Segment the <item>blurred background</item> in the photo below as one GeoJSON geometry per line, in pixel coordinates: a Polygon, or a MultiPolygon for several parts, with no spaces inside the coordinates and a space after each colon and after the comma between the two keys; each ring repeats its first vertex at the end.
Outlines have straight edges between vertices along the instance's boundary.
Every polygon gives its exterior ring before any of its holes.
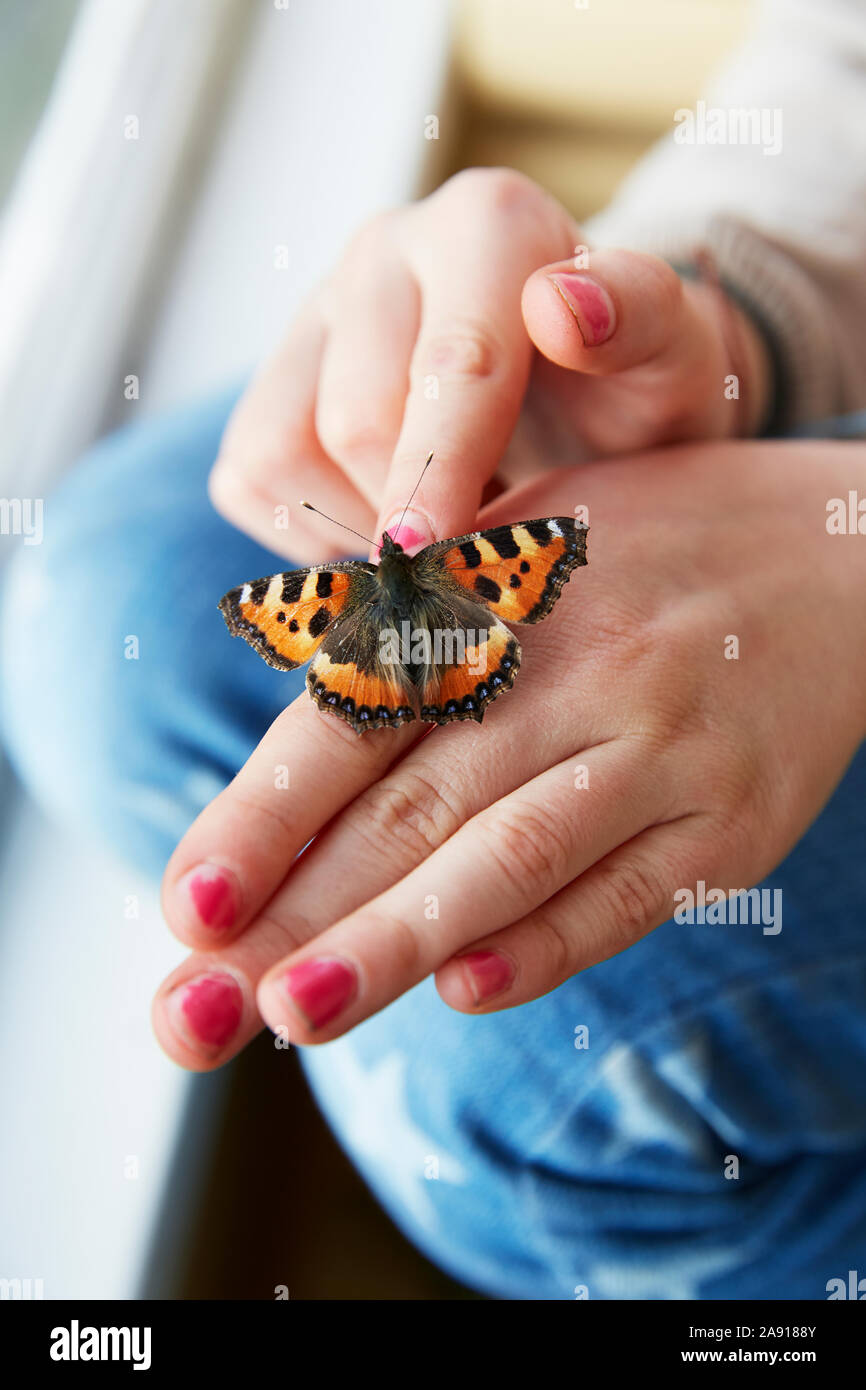
{"type": "MultiPolygon", "coordinates": [[[[278,341],[300,300],[333,263],[352,232],[378,209],[425,194],[462,166],[506,164],[528,172],[582,218],[603,207],[643,150],[671,130],[674,110],[695,104],[711,71],[743,35],[752,7],[741,0],[391,0],[0,0],[0,498],[43,498],[50,526],[50,486],[106,430],[241,380],[278,341]]],[[[188,1077],[162,1056],[149,1030],[149,1003],[156,984],[184,954],[163,925],[154,888],[30,804],[5,765],[0,766],[0,906],[0,1278],[21,1294],[49,1298],[271,1298],[280,1284],[295,1298],[471,1298],[407,1245],[334,1146],[290,1054],[275,1050],[270,1034],[217,1075],[188,1077]]],[[[24,540],[0,534],[0,566],[24,540]]]]}

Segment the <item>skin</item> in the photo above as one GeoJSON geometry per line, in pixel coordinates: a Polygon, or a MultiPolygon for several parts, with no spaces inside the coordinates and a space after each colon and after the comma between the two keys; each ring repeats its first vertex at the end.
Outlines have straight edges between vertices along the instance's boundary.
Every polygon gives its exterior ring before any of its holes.
{"type": "Polygon", "coordinates": [[[488,1012],[534,999],[583,968],[617,953],[673,914],[675,890],[704,880],[734,889],[755,883],[782,859],[825,804],[866,731],[866,552],[861,538],[827,534],[826,500],[866,486],[866,455],[859,444],[719,443],[687,446],[549,473],[488,507],[484,521],[590,508],[590,564],[571,579],[549,620],[521,631],[525,660],[514,691],[494,703],[482,727],[459,724],[419,737],[418,726],[359,738],[301,697],[279,716],[235,781],[198,817],[165,873],[164,910],[176,935],[198,949],[165,983],[155,1004],[155,1027],[166,1051],[186,1066],[206,1070],[232,1055],[266,1023],[302,1045],[336,1038],[433,971],[444,1002],[464,1012],[488,1012]],[[245,1005],[239,1030],[222,1048],[199,1046],[173,1026],[169,996],[174,986],[213,969],[227,969],[241,985],[245,1005]],[[309,1027],[282,987],[286,967],[318,957],[343,959],[357,973],[354,997],[340,1016],[318,1031],[309,1027]],[[217,936],[198,922],[182,879],[203,860],[227,867],[238,884],[240,911],[235,925],[217,936]],[[512,979],[494,998],[478,1005],[466,952],[498,951],[511,967],[512,979]],[[274,789],[274,764],[288,763],[292,791],[274,789]],[[439,918],[428,921],[423,910],[429,892],[439,895],[439,918]],[[724,658],[730,634],[739,638],[739,660],[724,658]],[[578,764],[588,769],[588,788],[574,786],[578,764]],[[291,862],[317,830],[323,832],[290,871],[291,862]]]}
{"type": "Polygon", "coordinates": [[[306,496],[322,511],[375,541],[398,520],[431,448],[436,455],[409,519],[420,543],[470,531],[490,480],[513,486],[561,451],[569,461],[621,453],[688,438],[722,438],[755,432],[766,412],[768,372],[765,347],[749,319],[712,287],[684,282],[659,258],[623,250],[591,251],[586,274],[611,302],[610,336],[587,348],[578,322],[549,276],[574,270],[574,251],[586,238],[562,206],[531,181],[508,169],[465,170],[423,202],[379,216],[353,239],[340,265],[298,316],[284,344],[255,378],[229,422],[209,484],[213,503],[232,523],[298,563],[320,563],[343,556],[347,537],[322,517],[292,504],[306,496]],[[738,401],[725,400],[722,382],[735,369],[748,386],[738,401]],[[274,506],[291,506],[289,531],[274,529],[274,506]],[[438,380],[439,399],[426,398],[431,376],[438,380]]]}
{"type": "MultiPolygon", "coordinates": [[[[521,175],[495,170],[463,173],[423,203],[384,216],[363,230],[241,401],[228,427],[210,485],[218,509],[273,549],[286,539],[274,526],[274,506],[315,491],[315,504],[367,535],[379,535],[401,511],[431,447],[437,453],[398,541],[415,546],[481,526],[590,508],[589,566],[573,576],[553,614],[536,628],[517,629],[524,661],[514,690],[492,705],[482,726],[419,727],[358,736],[303,695],[278,718],[234,781],[198,818],[173,854],[162,887],[166,920],[194,954],[165,981],[153,1006],[156,1031],[166,1051],[184,1066],[205,1070],[225,1062],[267,1022],[301,1044],[331,1040],[434,971],[444,1002],[464,1012],[488,1012],[534,999],[584,967],[614,954],[672,915],[674,891],[702,879],[731,887],[749,886],[776,865],[822,808],[864,734],[864,545],[825,532],[826,500],[864,486],[864,452],[858,445],[730,443],[758,427],[767,409],[767,363],[758,333],[715,289],[683,284],[662,261],[625,251],[591,252],[589,274],[608,309],[605,338],[588,347],[578,319],[550,279],[585,239],[562,208],[521,175]],[[233,1037],[220,1045],[196,1042],[178,1011],[179,988],[198,975],[227,971],[240,985],[243,1016],[233,1037]],[[322,956],[341,959],[355,972],[354,994],[340,1016],[313,1031],[284,990],[286,968],[322,956]],[[202,863],[225,872],[231,909],[204,926],[188,886],[202,863]],[[479,1003],[492,958],[481,951],[504,963],[499,992],[479,1003]],[[723,378],[735,369],[748,387],[740,401],[725,400],[723,378]],[[274,765],[288,765],[290,791],[274,788],[274,765]],[[724,659],[727,635],[739,636],[740,660],[724,659]],[[425,917],[427,894],[439,895],[439,919],[425,917]],[[588,788],[575,787],[576,765],[588,768],[588,788]],[[481,498],[506,489],[477,519],[481,498]],[[431,374],[440,383],[437,400],[424,394],[431,374]]],[[[338,531],[313,513],[293,508],[287,551],[296,562],[321,562],[344,553],[338,531]]]]}

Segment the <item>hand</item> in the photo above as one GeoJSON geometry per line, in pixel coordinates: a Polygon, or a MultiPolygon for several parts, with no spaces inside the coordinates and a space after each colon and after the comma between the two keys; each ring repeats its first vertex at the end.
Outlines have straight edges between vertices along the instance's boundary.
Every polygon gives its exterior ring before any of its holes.
{"type": "Polygon", "coordinates": [[[524,661],[514,689],[491,706],[482,726],[454,724],[422,738],[418,726],[359,737],[302,696],[278,718],[237,778],[200,816],[171,858],[164,884],[164,911],[177,936],[197,949],[164,983],[155,1005],[155,1026],[164,1047],[187,1067],[211,1068],[245,1045],[265,1021],[300,1044],[332,1040],[433,972],[445,1003],[463,1012],[487,1012],[523,1003],[626,947],[673,914],[675,892],[703,880],[726,889],[752,886],[783,858],[825,804],[866,731],[866,550],[862,537],[827,534],[826,500],[865,485],[866,457],[860,444],[698,444],[549,474],[488,507],[484,524],[590,508],[589,565],[573,575],[550,619],[520,631],[524,661]],[[290,767],[289,790],[274,788],[276,764],[290,767]],[[210,929],[195,912],[195,897],[209,909],[210,929]],[[739,642],[738,660],[725,658],[731,635],[739,642]]]}
{"type": "Polygon", "coordinates": [[[285,343],[250,386],[229,423],[211,479],[211,494],[218,511],[264,544],[302,563],[323,563],[346,552],[346,533],[296,505],[302,498],[374,541],[397,521],[431,449],[437,455],[401,537],[404,549],[471,530],[486,486],[495,477],[507,486],[549,467],[552,453],[569,463],[689,438],[723,437],[755,431],[766,409],[768,371],[763,343],[750,321],[716,289],[682,280],[657,257],[617,250],[592,251],[588,270],[575,271],[574,253],[584,237],[567,212],[538,186],[510,169],[481,169],[461,173],[423,202],[382,215],[356,235],[336,272],[299,315],[285,343]],[[725,399],[724,378],[735,369],[749,388],[739,402],[725,399]],[[290,529],[275,529],[275,506],[290,506],[290,529]],[[520,423],[510,455],[505,449],[520,423]]]}

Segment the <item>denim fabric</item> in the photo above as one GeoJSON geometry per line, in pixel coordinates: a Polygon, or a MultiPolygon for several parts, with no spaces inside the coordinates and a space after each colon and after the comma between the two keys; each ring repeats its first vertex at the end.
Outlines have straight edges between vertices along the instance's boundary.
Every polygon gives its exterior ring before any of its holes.
{"type": "MultiPolygon", "coordinates": [[[[503,1298],[827,1298],[827,1281],[866,1267],[866,752],[861,750],[828,807],[764,887],[782,890],[782,930],[670,922],[624,953],[575,977],[550,995],[515,1010],[476,1019],[449,1011],[427,981],[346,1037],[304,1055],[307,1076],[334,1131],[397,1224],[437,1262],[473,1287],[503,1298]]],[[[233,396],[225,396],[105,439],[46,502],[43,544],[19,549],[5,580],[0,645],[4,675],[2,729],[12,760],[33,794],[55,814],[85,825],[155,877],[197,811],[232,777],[278,711],[302,688],[304,673],[279,674],[227,634],[215,602],[233,583],[271,573],[282,563],[217,517],[206,499],[205,481],[233,396]]]]}

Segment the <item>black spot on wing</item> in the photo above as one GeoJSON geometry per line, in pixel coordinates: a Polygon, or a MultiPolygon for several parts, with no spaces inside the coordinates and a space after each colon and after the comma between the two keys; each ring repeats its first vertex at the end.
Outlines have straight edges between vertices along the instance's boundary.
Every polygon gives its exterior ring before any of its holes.
{"type": "Polygon", "coordinates": [[[482,598],[489,602],[496,603],[501,599],[501,588],[496,582],[483,575],[479,575],[476,579],[474,585],[475,592],[482,598]]]}
{"type": "Polygon", "coordinates": [[[260,606],[264,601],[270,586],[270,579],[266,578],[256,581],[251,585],[250,594],[250,601],[256,606],[260,606]]]}
{"type": "Polygon", "coordinates": [[[525,574],[530,572],[531,566],[529,562],[525,559],[521,561],[519,568],[521,572],[525,574]]]}
{"type": "Polygon", "coordinates": [[[519,589],[522,585],[522,581],[517,573],[512,573],[509,578],[509,586],[513,589],[519,589]]]}
{"type": "Polygon", "coordinates": [[[320,636],[328,626],[331,620],[331,615],[327,607],[321,606],[312,616],[308,624],[308,631],[310,635],[315,638],[320,636]]]}
{"type": "Polygon", "coordinates": [[[329,571],[322,571],[317,575],[316,588],[316,595],[321,598],[326,598],[330,596],[332,592],[333,582],[333,574],[329,571]]]}

